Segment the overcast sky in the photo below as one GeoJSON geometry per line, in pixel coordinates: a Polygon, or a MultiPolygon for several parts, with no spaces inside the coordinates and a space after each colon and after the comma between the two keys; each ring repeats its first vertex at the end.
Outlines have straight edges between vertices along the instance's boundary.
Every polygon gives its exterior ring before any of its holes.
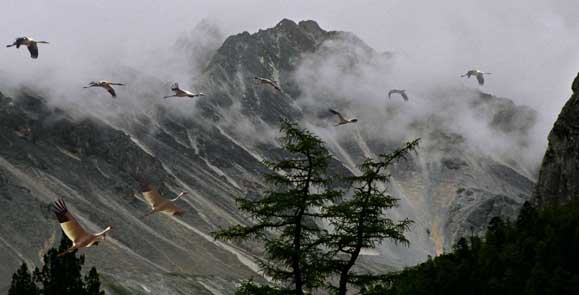
{"type": "Polygon", "coordinates": [[[455,77],[473,66],[493,73],[485,87],[486,92],[513,99],[516,103],[529,105],[541,113],[540,136],[545,137],[562,106],[570,94],[570,83],[579,70],[579,0],[540,1],[518,0],[459,0],[437,1],[393,0],[366,1],[308,0],[229,0],[195,1],[187,0],[2,0],[0,14],[0,35],[7,45],[17,36],[27,35],[37,39],[51,41],[50,45],[41,46],[39,60],[31,61],[25,52],[2,48],[0,54],[0,85],[23,82],[35,72],[35,79],[45,79],[60,71],[69,73],[66,79],[76,76],[88,79],[93,68],[112,56],[119,62],[134,64],[151,57],[144,53],[171,46],[179,36],[190,30],[200,21],[205,19],[217,24],[228,35],[246,30],[251,32],[273,26],[283,18],[298,20],[315,19],[324,29],[352,31],[378,51],[392,51],[407,56],[414,64],[411,69],[421,75],[421,66],[429,76],[440,70],[455,77]]]}

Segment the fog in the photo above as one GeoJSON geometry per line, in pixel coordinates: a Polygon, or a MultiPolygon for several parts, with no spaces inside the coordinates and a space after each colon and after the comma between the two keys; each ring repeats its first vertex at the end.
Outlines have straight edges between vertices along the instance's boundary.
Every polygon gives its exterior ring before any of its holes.
{"type": "MultiPolygon", "coordinates": [[[[579,8],[579,2],[572,0],[554,1],[498,1],[454,0],[442,2],[392,1],[318,1],[306,0],[258,1],[124,0],[120,1],[104,0],[87,1],[67,0],[4,0],[0,5],[0,35],[6,44],[12,43],[15,37],[26,35],[36,39],[50,41],[48,45],[40,44],[40,58],[32,61],[25,49],[3,48],[0,54],[0,91],[12,95],[22,86],[42,91],[54,103],[64,106],[100,112],[103,116],[118,115],[100,89],[81,89],[90,80],[115,79],[130,83],[131,102],[150,102],[169,92],[167,87],[171,81],[180,81],[183,87],[191,87],[209,54],[226,36],[244,31],[254,32],[261,28],[270,28],[283,18],[316,20],[325,30],[342,30],[354,33],[378,52],[390,52],[397,58],[391,63],[365,66],[354,84],[343,91],[347,97],[369,97],[371,103],[383,103],[379,86],[405,88],[417,100],[409,102],[415,115],[420,115],[433,106],[426,93],[443,86],[450,88],[479,88],[474,81],[459,78],[467,69],[476,68],[493,73],[480,90],[501,97],[506,97],[521,105],[528,105],[540,113],[528,139],[535,162],[542,156],[548,132],[570,93],[570,84],[579,69],[579,20],[575,13],[579,8]],[[140,72],[157,82],[138,85],[140,80],[129,74],[133,70],[140,72]],[[358,89],[360,77],[369,80],[358,89]],[[94,94],[102,94],[95,101],[94,94]]],[[[508,148],[512,141],[495,138],[480,126],[475,113],[463,113],[456,127],[483,132],[478,139],[508,148]]],[[[328,68],[324,70],[327,86],[331,85],[336,73],[331,62],[324,61],[328,68]]],[[[449,104],[441,104],[436,111],[444,111],[449,104]]]]}

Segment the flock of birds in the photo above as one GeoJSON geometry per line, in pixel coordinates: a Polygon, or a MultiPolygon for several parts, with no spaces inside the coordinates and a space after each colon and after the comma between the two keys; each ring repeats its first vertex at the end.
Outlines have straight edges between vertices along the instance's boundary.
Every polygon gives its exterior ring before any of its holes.
{"type": "MultiPolygon", "coordinates": [[[[63,199],[59,199],[53,205],[53,210],[65,235],[74,243],[71,247],[65,251],[59,254],[59,256],[72,252],[77,249],[90,247],[94,245],[98,245],[99,241],[105,240],[106,235],[111,228],[110,226],[98,233],[89,233],[80,225],[69,211],[63,199]]],[[[159,212],[174,216],[182,215],[185,211],[177,206],[174,202],[189,193],[187,192],[181,192],[175,199],[167,199],[162,197],[154,186],[141,181],[141,191],[145,200],[151,208],[151,211],[145,214],[144,217],[159,212]]],[[[20,37],[6,47],[17,47],[26,46],[32,59],[37,59],[39,55],[38,44],[49,44],[49,42],[43,41],[37,41],[29,37],[20,37]]],[[[83,88],[99,87],[105,89],[114,99],[117,95],[113,86],[124,86],[126,84],[104,80],[91,82],[83,88]]],[[[165,99],[173,97],[184,97],[193,98],[205,96],[203,92],[196,93],[180,88],[178,83],[174,83],[170,88],[175,94],[162,97],[165,99]]],[[[357,118],[347,118],[339,112],[333,109],[329,109],[330,113],[336,116],[338,120],[336,126],[359,122],[357,118]]],[[[484,85],[484,76],[492,73],[483,72],[479,70],[474,69],[466,72],[462,77],[469,78],[473,76],[478,80],[479,85],[484,85]]],[[[271,87],[281,93],[284,93],[277,82],[271,79],[254,76],[257,83],[271,87]]],[[[402,89],[393,89],[388,92],[389,99],[394,95],[400,95],[405,102],[409,100],[406,90],[402,89]]]]}

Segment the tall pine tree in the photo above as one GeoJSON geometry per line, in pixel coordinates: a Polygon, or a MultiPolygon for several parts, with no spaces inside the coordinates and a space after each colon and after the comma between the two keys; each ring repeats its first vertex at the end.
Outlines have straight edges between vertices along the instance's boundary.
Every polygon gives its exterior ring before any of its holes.
{"type": "MultiPolygon", "coordinates": [[[[418,144],[418,139],[408,143],[403,147],[388,154],[380,155],[379,160],[368,158],[360,165],[361,175],[346,178],[354,186],[354,194],[352,198],[325,208],[324,212],[333,227],[332,232],[327,236],[325,245],[332,255],[327,263],[329,268],[335,270],[339,277],[338,286],[330,287],[335,294],[343,295],[347,294],[347,285],[355,281],[357,275],[351,271],[359,256],[362,249],[367,248],[374,248],[384,240],[389,239],[397,243],[409,243],[404,235],[412,221],[406,219],[399,221],[393,221],[384,212],[396,206],[398,200],[388,194],[382,187],[389,179],[387,169],[395,162],[405,158],[410,152],[415,150],[418,144]]],[[[363,275],[365,281],[371,279],[372,275],[363,275]]]]}
{"type": "Polygon", "coordinates": [[[309,132],[288,121],[282,121],[281,128],[282,136],[281,141],[283,149],[288,153],[287,158],[276,162],[265,162],[273,172],[264,176],[271,189],[266,191],[260,200],[238,199],[240,210],[248,214],[255,221],[254,225],[247,226],[241,225],[234,226],[216,233],[216,238],[225,239],[257,239],[265,243],[265,260],[261,265],[263,271],[277,282],[281,283],[279,287],[258,286],[251,282],[245,284],[238,290],[238,294],[304,294],[304,290],[310,290],[322,286],[325,279],[329,274],[327,270],[320,268],[317,262],[321,260],[324,254],[320,247],[319,236],[325,232],[318,224],[321,218],[319,207],[340,197],[340,193],[327,188],[331,180],[325,175],[331,158],[321,140],[309,132]]]}

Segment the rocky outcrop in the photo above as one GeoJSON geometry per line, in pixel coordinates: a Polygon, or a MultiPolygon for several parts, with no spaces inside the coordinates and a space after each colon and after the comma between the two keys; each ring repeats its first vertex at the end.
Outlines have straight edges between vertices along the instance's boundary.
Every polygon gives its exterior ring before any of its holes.
{"type": "Polygon", "coordinates": [[[579,72],[572,85],[571,89],[573,93],[563,108],[556,121],[548,137],[548,147],[543,160],[536,188],[533,197],[533,202],[540,206],[544,206],[550,203],[564,203],[572,199],[579,198],[579,72]]]}

